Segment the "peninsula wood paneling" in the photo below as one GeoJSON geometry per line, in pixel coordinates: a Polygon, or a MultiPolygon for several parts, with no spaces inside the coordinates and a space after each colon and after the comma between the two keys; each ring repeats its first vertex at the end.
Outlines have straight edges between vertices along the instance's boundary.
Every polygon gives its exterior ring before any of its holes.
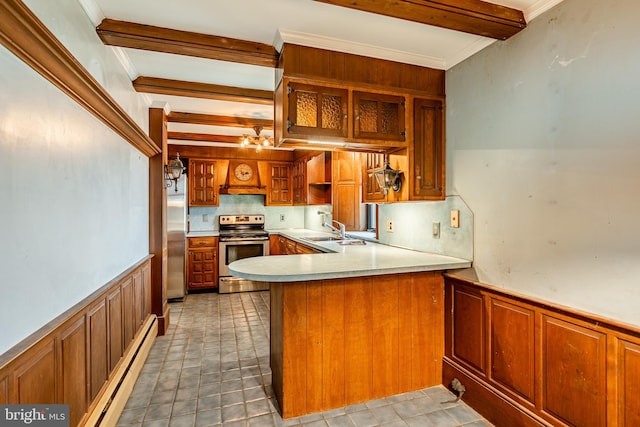
{"type": "Polygon", "coordinates": [[[462,381],[467,390],[463,399],[487,419],[497,425],[620,426],[640,425],[640,384],[640,330],[613,321],[520,295],[512,294],[498,288],[465,279],[453,274],[446,274],[445,330],[448,337],[443,367],[443,383],[448,385],[456,377],[462,381]],[[481,355],[472,351],[483,347],[488,358],[486,371],[478,370],[476,366],[481,355]]]}
{"type": "Polygon", "coordinates": [[[372,350],[372,354],[373,386],[372,394],[373,398],[379,398],[400,393],[399,377],[400,373],[399,360],[399,341],[400,333],[398,316],[389,316],[388,313],[399,313],[400,307],[398,278],[394,276],[383,276],[374,280],[374,291],[372,295],[372,333],[375,341],[372,350]]]}
{"type": "Polygon", "coordinates": [[[322,282],[322,317],[323,321],[322,346],[323,353],[321,366],[323,370],[322,381],[322,408],[326,409],[346,406],[345,393],[346,384],[345,365],[345,342],[356,337],[345,337],[345,286],[348,280],[332,280],[322,282]]]}
{"type": "Polygon", "coordinates": [[[620,373],[618,377],[619,381],[618,404],[619,415],[618,420],[620,426],[640,426],[640,345],[623,340],[618,340],[618,347],[619,357],[617,361],[620,373]]]}
{"type": "Polygon", "coordinates": [[[344,287],[345,294],[344,299],[345,308],[344,313],[344,324],[345,336],[349,338],[344,344],[345,363],[344,367],[345,375],[345,398],[347,402],[358,402],[367,400],[372,396],[373,380],[373,330],[371,326],[373,321],[372,298],[372,288],[371,279],[368,278],[344,287]]]}
{"type": "Polygon", "coordinates": [[[533,310],[517,306],[508,302],[491,299],[490,346],[490,357],[491,379],[510,391],[523,397],[530,402],[535,402],[534,390],[535,378],[534,341],[534,314],[533,310]]]}
{"type": "MultiPolygon", "coordinates": [[[[109,381],[113,382],[115,370],[123,371],[122,359],[136,352],[133,348],[123,355],[123,349],[129,342],[121,342],[124,335],[121,306],[123,289],[133,289],[133,276],[142,284],[140,288],[149,287],[149,258],[146,258],[49,323],[0,357],[0,403],[15,404],[53,404],[64,403],[70,405],[70,425],[74,426],[87,422],[88,410],[101,412],[102,408],[96,409],[98,400],[108,402],[110,396],[105,396],[109,381]]],[[[136,310],[149,321],[150,297],[149,290],[140,289],[140,298],[134,301],[141,307],[129,309],[132,313],[136,310]]],[[[132,332],[131,337],[138,336],[144,331],[140,328],[132,332]]],[[[129,302],[135,303],[130,297],[129,302]]]]}
{"type": "Polygon", "coordinates": [[[365,401],[440,384],[442,373],[444,301],[443,281],[440,273],[406,273],[408,274],[287,283],[271,283],[271,362],[274,389],[283,417],[287,418],[349,405],[365,401]]]}

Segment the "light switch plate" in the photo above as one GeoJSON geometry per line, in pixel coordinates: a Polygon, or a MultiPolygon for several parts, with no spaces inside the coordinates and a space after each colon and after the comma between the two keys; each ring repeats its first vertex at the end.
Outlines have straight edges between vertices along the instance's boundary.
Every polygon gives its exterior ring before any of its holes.
{"type": "Polygon", "coordinates": [[[432,225],[432,235],[434,239],[439,239],[440,237],[440,222],[433,222],[432,225]]]}
{"type": "Polygon", "coordinates": [[[453,228],[459,228],[460,226],[460,222],[459,224],[460,218],[460,211],[458,210],[451,210],[450,213],[450,226],[453,228]]]}

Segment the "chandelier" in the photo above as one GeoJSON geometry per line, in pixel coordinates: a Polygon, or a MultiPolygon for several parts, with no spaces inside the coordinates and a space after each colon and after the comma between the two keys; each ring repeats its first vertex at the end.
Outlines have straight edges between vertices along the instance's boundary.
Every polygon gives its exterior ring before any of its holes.
{"type": "Polygon", "coordinates": [[[260,150],[264,147],[268,147],[274,145],[272,137],[264,136],[259,135],[263,129],[263,126],[255,125],[257,126],[253,126],[256,136],[245,134],[242,138],[241,145],[244,147],[252,145],[255,145],[256,150],[260,150]]]}

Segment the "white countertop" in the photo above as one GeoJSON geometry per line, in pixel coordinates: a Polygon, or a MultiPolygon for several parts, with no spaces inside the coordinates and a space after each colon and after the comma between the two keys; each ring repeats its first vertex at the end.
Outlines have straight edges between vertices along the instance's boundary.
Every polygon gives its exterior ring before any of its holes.
{"type": "Polygon", "coordinates": [[[206,231],[191,231],[186,234],[186,237],[209,237],[218,236],[219,232],[216,230],[210,230],[206,231]]]}
{"type": "Polygon", "coordinates": [[[228,265],[232,275],[250,280],[276,282],[289,282],[378,275],[466,268],[471,267],[471,261],[453,257],[404,249],[367,241],[366,245],[343,245],[333,242],[309,242],[300,238],[307,236],[321,236],[330,234],[316,231],[293,229],[295,230],[277,230],[276,232],[306,245],[316,247],[329,253],[255,257],[238,260],[228,265]]]}

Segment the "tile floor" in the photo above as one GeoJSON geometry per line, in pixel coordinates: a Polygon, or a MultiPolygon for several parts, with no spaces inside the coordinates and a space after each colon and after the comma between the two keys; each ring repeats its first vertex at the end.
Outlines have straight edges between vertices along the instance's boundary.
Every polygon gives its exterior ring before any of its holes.
{"type": "Polygon", "coordinates": [[[170,303],[171,325],[166,335],[157,338],[118,423],[119,426],[165,427],[218,426],[256,426],[361,427],[370,426],[471,427],[492,426],[463,402],[441,404],[455,397],[445,388],[440,386],[292,419],[283,420],[277,412],[271,386],[271,375],[269,365],[269,292],[251,292],[235,294],[190,294],[183,302],[170,303]]]}

